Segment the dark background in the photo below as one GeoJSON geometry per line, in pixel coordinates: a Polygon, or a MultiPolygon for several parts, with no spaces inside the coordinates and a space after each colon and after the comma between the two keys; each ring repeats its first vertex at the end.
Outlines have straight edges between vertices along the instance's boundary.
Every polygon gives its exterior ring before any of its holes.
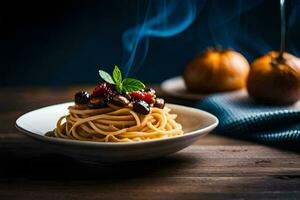
{"type": "MultiPolygon", "coordinates": [[[[11,1],[0,4],[0,59],[1,73],[0,86],[11,85],[63,85],[85,83],[94,83],[99,82],[98,69],[103,68],[110,71],[115,64],[122,65],[121,61],[123,57],[122,34],[127,30],[143,22],[148,3],[146,0],[115,0],[99,1],[89,0],[85,1],[71,0],[52,1],[48,0],[38,1],[11,1]]],[[[197,18],[190,27],[183,32],[175,36],[166,38],[151,38],[148,53],[143,66],[133,66],[129,74],[147,82],[158,83],[167,78],[178,75],[182,72],[186,63],[195,55],[208,47],[218,44],[236,49],[244,54],[250,62],[255,58],[270,50],[279,48],[280,27],[279,0],[252,1],[248,0],[237,1],[231,0],[221,1],[211,0],[206,2],[198,1],[204,7],[197,12],[197,18]]],[[[288,51],[298,55],[297,50],[300,46],[299,34],[300,30],[298,15],[299,0],[287,0],[286,8],[288,23],[288,51]]],[[[161,4],[161,0],[153,3],[161,4]]]]}

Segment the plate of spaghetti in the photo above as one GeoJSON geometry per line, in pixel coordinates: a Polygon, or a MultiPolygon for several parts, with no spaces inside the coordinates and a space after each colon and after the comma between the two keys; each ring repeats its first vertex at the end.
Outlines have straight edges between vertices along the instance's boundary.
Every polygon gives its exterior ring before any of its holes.
{"type": "Polygon", "coordinates": [[[27,113],[18,118],[16,122],[16,127],[25,134],[45,143],[55,151],[80,160],[90,162],[117,162],[134,160],[149,159],[166,155],[176,152],[190,145],[204,135],[213,130],[218,125],[218,119],[210,113],[193,108],[172,104],[165,103],[164,99],[157,97],[154,89],[148,88],[139,80],[131,78],[122,79],[122,73],[116,65],[111,75],[104,71],[100,70],[99,74],[104,81],[96,86],[90,95],[87,91],[79,91],[74,96],[74,102],[53,105],[35,110],[27,113]]]}

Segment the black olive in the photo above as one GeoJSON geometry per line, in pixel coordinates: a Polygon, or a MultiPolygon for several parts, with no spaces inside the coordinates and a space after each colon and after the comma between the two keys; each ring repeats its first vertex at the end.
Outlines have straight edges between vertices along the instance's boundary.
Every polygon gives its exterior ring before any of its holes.
{"type": "Polygon", "coordinates": [[[154,94],[157,92],[152,88],[147,88],[146,87],[145,92],[148,92],[154,94]]]}
{"type": "Polygon", "coordinates": [[[89,95],[88,92],[84,91],[79,91],[81,92],[77,92],[74,97],[76,105],[77,104],[84,104],[88,103],[89,99],[89,95]]]}
{"type": "Polygon", "coordinates": [[[145,115],[149,114],[150,110],[150,106],[147,102],[140,100],[142,101],[137,101],[133,103],[133,110],[141,114],[145,115]]]}
{"type": "Polygon", "coordinates": [[[157,107],[163,109],[165,105],[165,103],[164,99],[160,98],[156,98],[154,105],[154,107],[157,107]]]}
{"type": "Polygon", "coordinates": [[[93,97],[95,98],[91,98],[87,104],[88,107],[93,109],[106,107],[106,102],[104,98],[98,97],[93,97]]]}
{"type": "Polygon", "coordinates": [[[133,100],[131,96],[127,93],[123,94],[124,98],[125,96],[129,101],[133,100]]]}
{"type": "Polygon", "coordinates": [[[111,103],[117,106],[121,106],[122,107],[127,106],[130,102],[125,96],[119,95],[117,95],[113,97],[111,101],[111,103]]]}

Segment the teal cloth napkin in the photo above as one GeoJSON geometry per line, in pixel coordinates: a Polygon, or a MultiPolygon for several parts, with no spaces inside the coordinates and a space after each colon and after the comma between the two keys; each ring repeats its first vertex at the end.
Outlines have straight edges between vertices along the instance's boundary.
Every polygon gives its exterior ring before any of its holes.
{"type": "Polygon", "coordinates": [[[218,117],[220,123],[215,132],[215,133],[238,138],[255,140],[255,141],[283,146],[294,145],[292,146],[300,149],[300,105],[286,106],[267,106],[255,104],[248,96],[246,91],[238,91],[236,92],[232,92],[213,95],[196,104],[196,107],[207,111],[218,117]]]}

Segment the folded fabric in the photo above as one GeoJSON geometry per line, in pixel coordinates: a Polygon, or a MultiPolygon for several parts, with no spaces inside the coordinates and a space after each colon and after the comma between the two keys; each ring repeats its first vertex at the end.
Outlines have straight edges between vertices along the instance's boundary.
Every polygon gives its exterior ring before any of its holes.
{"type": "Polygon", "coordinates": [[[300,105],[286,106],[268,106],[256,104],[248,97],[247,92],[243,90],[243,91],[232,92],[213,95],[196,104],[196,107],[207,111],[217,116],[220,122],[215,132],[215,133],[239,138],[249,139],[265,143],[281,145],[299,145],[300,150],[300,105]]]}

